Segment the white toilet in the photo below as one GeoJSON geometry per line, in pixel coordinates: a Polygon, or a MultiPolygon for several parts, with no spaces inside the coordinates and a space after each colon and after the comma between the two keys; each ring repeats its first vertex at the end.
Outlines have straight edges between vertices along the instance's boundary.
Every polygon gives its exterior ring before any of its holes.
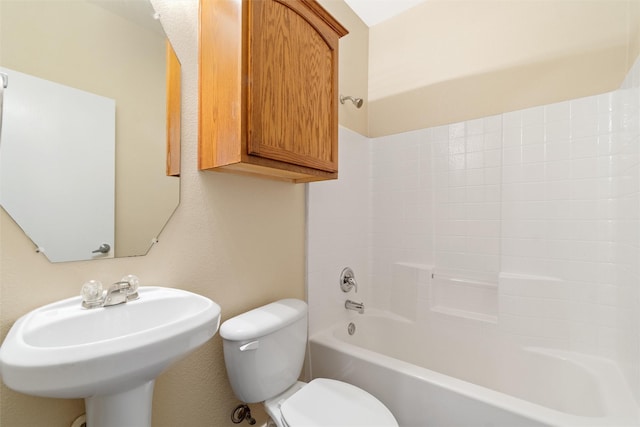
{"type": "Polygon", "coordinates": [[[397,427],[398,423],[389,410],[371,394],[355,386],[339,381],[328,379],[315,379],[307,384],[297,381],[302,369],[307,341],[307,306],[305,302],[295,299],[285,299],[255,309],[230,319],[221,325],[219,332],[223,339],[225,363],[229,379],[236,396],[245,403],[263,402],[267,412],[277,427],[326,426],[350,427],[355,426],[374,426],[397,427]]]}

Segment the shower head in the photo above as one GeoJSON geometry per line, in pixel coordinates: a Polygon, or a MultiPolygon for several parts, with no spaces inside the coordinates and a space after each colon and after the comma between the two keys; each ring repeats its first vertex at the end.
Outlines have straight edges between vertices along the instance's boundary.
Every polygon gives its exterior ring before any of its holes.
{"type": "Polygon", "coordinates": [[[363,99],[361,98],[357,98],[350,96],[346,96],[340,95],[340,103],[343,104],[345,103],[345,100],[350,100],[358,109],[362,107],[363,103],[363,99]]]}

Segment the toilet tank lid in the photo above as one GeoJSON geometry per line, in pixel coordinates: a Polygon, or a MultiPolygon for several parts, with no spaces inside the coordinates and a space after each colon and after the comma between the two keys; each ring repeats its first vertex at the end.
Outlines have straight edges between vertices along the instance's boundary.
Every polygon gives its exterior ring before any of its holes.
{"type": "Polygon", "coordinates": [[[307,305],[304,301],[296,299],[283,299],[257,308],[244,313],[227,320],[221,326],[219,332],[222,338],[229,341],[242,341],[254,339],[271,333],[277,330],[289,325],[306,316],[307,312],[307,305]]]}

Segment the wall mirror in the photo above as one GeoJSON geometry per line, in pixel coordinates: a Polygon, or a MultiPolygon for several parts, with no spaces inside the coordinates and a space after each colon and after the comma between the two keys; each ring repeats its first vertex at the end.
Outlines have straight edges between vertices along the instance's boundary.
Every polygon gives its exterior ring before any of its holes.
{"type": "Polygon", "coordinates": [[[0,71],[8,75],[8,85],[3,91],[3,117],[0,138],[0,204],[51,262],[57,262],[145,255],[179,204],[180,65],[149,0],[2,1],[0,5],[0,71]]]}

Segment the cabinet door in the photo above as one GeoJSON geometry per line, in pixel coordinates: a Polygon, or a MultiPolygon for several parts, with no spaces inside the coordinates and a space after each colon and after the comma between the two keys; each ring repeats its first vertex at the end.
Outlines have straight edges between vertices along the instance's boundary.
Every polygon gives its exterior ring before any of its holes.
{"type": "Polygon", "coordinates": [[[247,2],[249,31],[248,54],[247,154],[331,172],[337,172],[337,92],[338,36],[326,23],[311,11],[303,0],[262,0],[247,2]]]}

